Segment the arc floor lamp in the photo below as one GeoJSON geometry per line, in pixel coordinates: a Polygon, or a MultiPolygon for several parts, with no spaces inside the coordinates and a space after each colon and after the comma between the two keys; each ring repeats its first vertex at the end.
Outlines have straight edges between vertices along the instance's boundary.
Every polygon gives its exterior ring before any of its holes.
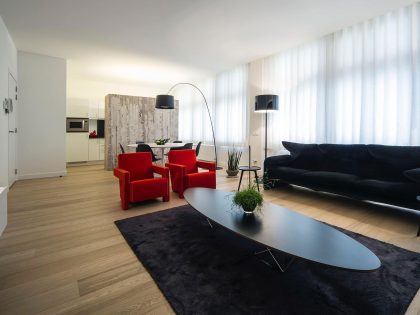
{"type": "Polygon", "coordinates": [[[258,112],[265,113],[265,148],[264,146],[265,152],[265,160],[267,157],[267,133],[268,117],[268,113],[271,112],[278,110],[279,99],[278,95],[264,94],[266,95],[257,95],[255,98],[255,112],[258,112]]]}
{"type": "Polygon", "coordinates": [[[198,91],[201,95],[204,101],[210,121],[212,132],[213,141],[215,158],[216,165],[216,169],[222,169],[222,167],[219,167],[218,164],[217,152],[213,122],[211,116],[211,115],[207,101],[203,92],[195,85],[191,83],[183,82],[181,82],[174,85],[168,90],[167,94],[157,95],[156,97],[156,101],[155,108],[158,109],[174,109],[174,96],[168,94],[176,87],[182,85],[187,85],[192,87],[198,91]]]}

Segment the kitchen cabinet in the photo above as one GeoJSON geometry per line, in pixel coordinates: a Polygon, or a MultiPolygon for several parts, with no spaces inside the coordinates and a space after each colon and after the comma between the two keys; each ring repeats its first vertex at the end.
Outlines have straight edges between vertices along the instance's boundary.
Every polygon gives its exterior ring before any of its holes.
{"type": "Polygon", "coordinates": [[[104,160],[104,143],[105,143],[103,138],[90,138],[89,141],[89,161],[93,161],[104,160]]]}
{"type": "Polygon", "coordinates": [[[66,116],[68,117],[83,118],[87,118],[89,115],[89,111],[90,105],[89,100],[77,98],[69,98],[67,101],[66,112],[66,116]]]}
{"type": "Polygon", "coordinates": [[[103,139],[98,139],[100,140],[99,143],[99,160],[104,160],[105,151],[104,153],[105,147],[105,139],[101,138],[103,139]]]}
{"type": "Polygon", "coordinates": [[[76,132],[72,133],[66,133],[66,162],[85,162],[89,160],[89,136],[87,132],[76,132]]]}
{"type": "Polygon", "coordinates": [[[90,138],[92,139],[89,139],[89,161],[96,161],[100,159],[99,156],[99,144],[98,139],[94,138],[90,138]]]}

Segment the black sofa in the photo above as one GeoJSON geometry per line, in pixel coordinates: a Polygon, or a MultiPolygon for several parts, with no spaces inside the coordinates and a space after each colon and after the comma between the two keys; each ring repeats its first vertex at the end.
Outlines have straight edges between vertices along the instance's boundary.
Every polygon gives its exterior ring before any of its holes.
{"type": "MultiPolygon", "coordinates": [[[[265,178],[271,185],[276,186],[286,183],[301,186],[315,190],[333,193],[356,199],[373,201],[388,204],[420,211],[420,146],[401,146],[367,145],[356,144],[352,145],[330,144],[303,144],[283,141],[283,146],[289,151],[291,155],[282,155],[265,158],[264,165],[265,178]]],[[[266,185],[266,189],[271,187],[266,185]]]]}

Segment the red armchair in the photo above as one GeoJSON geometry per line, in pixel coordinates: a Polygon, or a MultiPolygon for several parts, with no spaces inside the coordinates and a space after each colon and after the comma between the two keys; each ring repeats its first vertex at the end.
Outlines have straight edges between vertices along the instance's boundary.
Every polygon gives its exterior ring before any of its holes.
{"type": "Polygon", "coordinates": [[[180,198],[184,198],[183,194],[186,189],[192,187],[197,187],[216,188],[216,164],[213,162],[197,161],[195,151],[193,150],[173,150],[168,152],[168,161],[170,162],[165,164],[170,170],[172,189],[173,191],[178,193],[180,198]],[[208,172],[198,172],[198,168],[203,168],[208,169],[208,172]]]}
{"type": "Polygon", "coordinates": [[[163,201],[169,201],[169,168],[159,166],[152,164],[152,157],[150,152],[141,152],[139,153],[130,153],[120,154],[118,157],[118,167],[114,169],[114,175],[119,179],[121,204],[123,210],[127,210],[130,202],[136,202],[163,197],[163,201]],[[154,178],[154,173],[159,173],[162,177],[154,178]]]}

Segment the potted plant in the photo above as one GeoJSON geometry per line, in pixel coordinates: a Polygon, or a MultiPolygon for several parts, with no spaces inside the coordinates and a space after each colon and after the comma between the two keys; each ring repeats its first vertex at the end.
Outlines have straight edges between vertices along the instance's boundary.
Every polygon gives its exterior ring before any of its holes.
{"type": "Polygon", "coordinates": [[[255,189],[255,186],[251,186],[244,190],[243,190],[236,192],[233,198],[233,204],[241,208],[245,213],[249,214],[254,213],[255,210],[261,209],[263,202],[263,197],[261,193],[255,189]]]}
{"type": "Polygon", "coordinates": [[[229,177],[230,176],[237,176],[239,169],[238,170],[240,160],[243,152],[234,148],[232,150],[228,150],[228,167],[226,171],[229,177]]]}
{"type": "Polygon", "coordinates": [[[155,143],[158,145],[162,145],[166,144],[169,140],[170,139],[164,138],[160,139],[155,140],[155,143]]]}

